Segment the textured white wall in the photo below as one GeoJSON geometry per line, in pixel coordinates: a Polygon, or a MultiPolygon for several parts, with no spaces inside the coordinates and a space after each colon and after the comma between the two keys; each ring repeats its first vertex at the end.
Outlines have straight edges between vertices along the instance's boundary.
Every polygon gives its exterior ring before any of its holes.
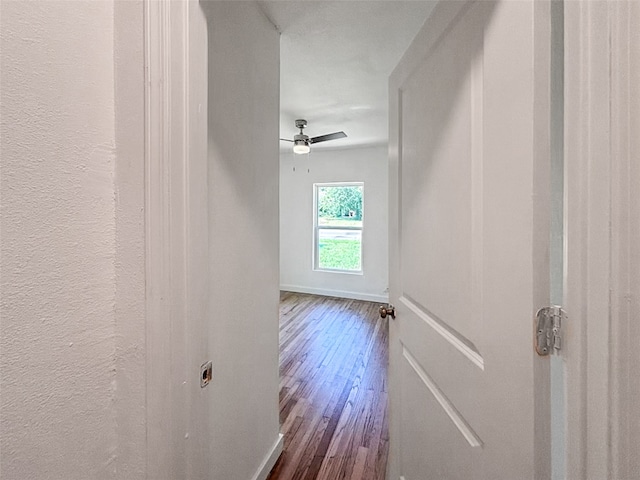
{"type": "Polygon", "coordinates": [[[115,387],[118,361],[117,319],[114,308],[117,301],[117,250],[114,67],[114,5],[110,2],[2,2],[1,23],[2,55],[0,112],[2,140],[1,171],[1,214],[0,433],[0,467],[2,480],[114,478],[118,459],[116,404],[120,401],[115,387]]]}
{"type": "Polygon", "coordinates": [[[374,301],[386,301],[388,281],[388,184],[387,177],[388,154],[386,146],[342,150],[315,150],[309,156],[290,153],[281,153],[280,170],[280,280],[281,288],[288,290],[348,297],[374,301]],[[318,183],[364,181],[363,275],[316,271],[312,269],[313,241],[313,184],[318,183]]]}

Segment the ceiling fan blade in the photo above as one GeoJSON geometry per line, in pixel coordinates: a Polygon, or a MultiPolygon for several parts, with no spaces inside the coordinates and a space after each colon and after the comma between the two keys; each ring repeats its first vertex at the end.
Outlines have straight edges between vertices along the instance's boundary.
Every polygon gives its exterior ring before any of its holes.
{"type": "Polygon", "coordinates": [[[287,139],[281,138],[280,138],[281,141],[285,141],[292,142],[293,144],[294,140],[287,139]]]}
{"type": "Polygon", "coordinates": [[[312,144],[331,140],[343,138],[348,136],[342,131],[338,132],[319,136],[311,138],[309,140],[312,144]]]}

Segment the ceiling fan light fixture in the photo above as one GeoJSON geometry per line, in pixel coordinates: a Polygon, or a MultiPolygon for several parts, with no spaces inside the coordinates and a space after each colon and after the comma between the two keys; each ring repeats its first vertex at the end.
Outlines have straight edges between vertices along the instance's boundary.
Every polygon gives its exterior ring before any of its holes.
{"type": "Polygon", "coordinates": [[[307,124],[307,121],[303,119],[297,119],[295,122],[295,126],[300,129],[300,133],[295,135],[292,140],[284,138],[280,138],[280,140],[294,143],[292,151],[296,154],[306,154],[310,152],[310,145],[312,144],[348,137],[343,131],[317,136],[310,138],[308,135],[304,134],[304,129],[307,124]]]}
{"type": "Polygon", "coordinates": [[[296,154],[306,154],[310,152],[310,148],[307,142],[303,139],[297,139],[294,141],[293,152],[296,154]]]}

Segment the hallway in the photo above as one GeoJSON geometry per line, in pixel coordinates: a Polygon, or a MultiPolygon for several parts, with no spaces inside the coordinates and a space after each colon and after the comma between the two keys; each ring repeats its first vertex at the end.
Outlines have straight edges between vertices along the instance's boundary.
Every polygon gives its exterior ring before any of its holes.
{"type": "Polygon", "coordinates": [[[388,452],[387,397],[388,322],[379,318],[376,303],[287,292],[281,292],[280,315],[280,414],[281,430],[284,435],[284,451],[269,476],[269,480],[334,480],[338,479],[367,480],[384,479],[388,452]]]}

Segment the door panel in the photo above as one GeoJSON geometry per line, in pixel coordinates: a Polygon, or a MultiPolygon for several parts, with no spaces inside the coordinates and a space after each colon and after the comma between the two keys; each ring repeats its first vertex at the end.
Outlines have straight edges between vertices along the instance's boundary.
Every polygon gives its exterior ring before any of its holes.
{"type": "Polygon", "coordinates": [[[412,438],[424,454],[416,455],[413,449],[402,449],[403,476],[407,479],[437,479],[462,477],[467,478],[475,478],[473,474],[473,466],[478,460],[481,450],[476,447],[478,439],[475,433],[453,407],[450,401],[438,387],[433,380],[429,378],[416,360],[405,350],[402,365],[402,396],[407,399],[412,399],[420,401],[407,401],[403,411],[402,428],[406,438],[412,438]],[[434,436],[433,432],[443,432],[452,442],[442,442],[439,434],[434,436]],[[451,455],[452,451],[467,452],[463,455],[451,455]],[[440,462],[434,462],[431,458],[440,458],[440,462]]]}
{"type": "Polygon", "coordinates": [[[391,177],[391,297],[399,313],[391,326],[391,441],[389,479],[422,480],[432,478],[543,478],[548,476],[548,449],[545,445],[548,420],[547,362],[534,355],[532,319],[536,309],[548,300],[548,259],[544,243],[548,241],[548,203],[545,196],[548,185],[548,72],[543,59],[548,58],[548,8],[529,2],[482,2],[451,5],[440,3],[391,78],[391,177]]]}
{"type": "Polygon", "coordinates": [[[473,32],[464,30],[464,24],[460,24],[453,35],[443,38],[444,44],[435,50],[429,62],[424,62],[407,80],[401,93],[403,150],[401,202],[403,206],[401,232],[401,267],[403,274],[403,293],[423,305],[429,305],[429,310],[458,332],[466,332],[471,326],[471,221],[473,206],[471,199],[471,101],[470,80],[466,73],[467,66],[472,60],[469,52],[458,57],[451,57],[450,51],[464,51],[461,44],[473,44],[473,32]],[[459,301],[452,302],[449,293],[454,290],[459,297],[459,301]],[[454,78],[455,88],[449,88],[454,78]]]}

